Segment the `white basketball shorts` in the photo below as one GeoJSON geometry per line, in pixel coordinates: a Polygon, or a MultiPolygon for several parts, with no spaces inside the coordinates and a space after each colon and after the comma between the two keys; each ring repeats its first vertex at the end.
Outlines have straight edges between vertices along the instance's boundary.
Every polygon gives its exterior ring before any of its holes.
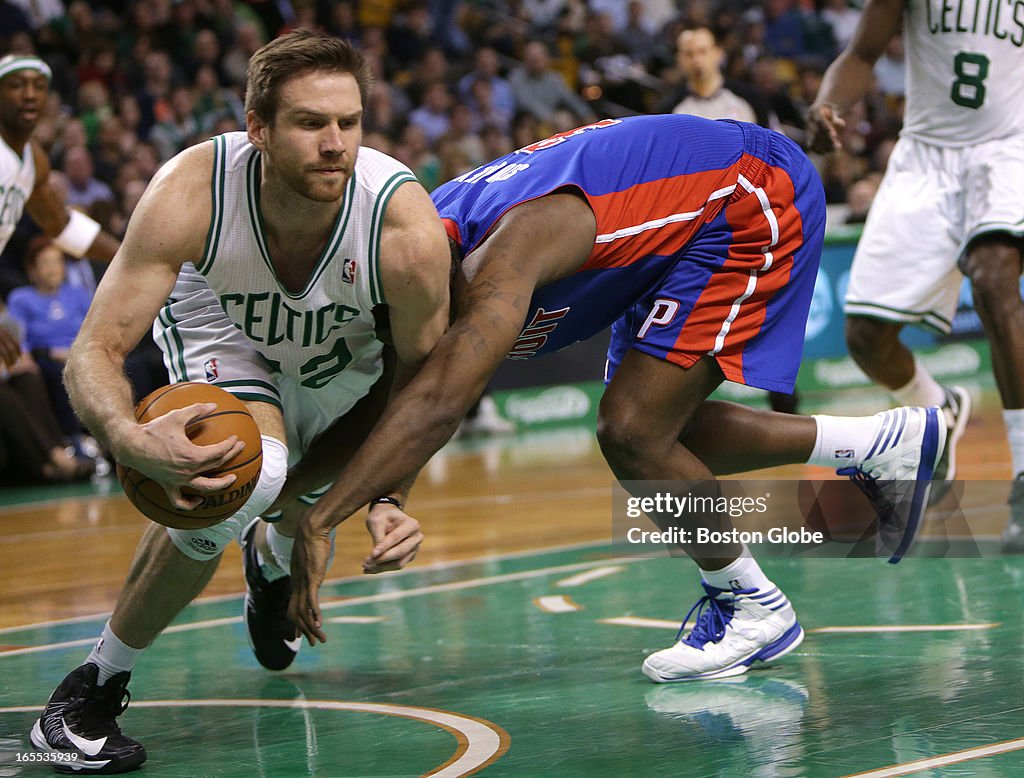
{"type": "Polygon", "coordinates": [[[956,309],[962,277],[956,264],[972,239],[987,233],[1004,232],[1024,238],[1024,134],[967,148],[946,148],[903,137],[896,143],[855,253],[845,300],[845,312],[898,322],[920,323],[944,333],[949,332],[956,309]]]}

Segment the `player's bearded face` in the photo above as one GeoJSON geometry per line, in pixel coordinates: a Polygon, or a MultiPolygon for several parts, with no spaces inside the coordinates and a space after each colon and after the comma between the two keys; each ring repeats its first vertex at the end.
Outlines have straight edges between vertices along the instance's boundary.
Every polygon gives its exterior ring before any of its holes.
{"type": "Polygon", "coordinates": [[[263,126],[261,149],[268,159],[268,175],[273,175],[299,195],[318,202],[330,202],[341,199],[353,171],[361,138],[361,98],[355,79],[349,74],[314,72],[293,78],[281,86],[279,105],[273,126],[263,126]]]}

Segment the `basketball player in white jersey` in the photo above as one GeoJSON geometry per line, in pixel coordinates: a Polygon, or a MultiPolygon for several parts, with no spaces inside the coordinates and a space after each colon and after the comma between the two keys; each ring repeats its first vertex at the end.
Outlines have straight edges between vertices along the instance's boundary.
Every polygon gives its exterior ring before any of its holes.
{"type": "Polygon", "coordinates": [[[955,445],[969,417],[970,396],[960,387],[941,387],[897,337],[904,323],[916,323],[949,333],[963,275],[971,280],[975,304],[991,347],[994,374],[1004,409],[1015,479],[1010,492],[1010,520],[1002,538],[1004,552],[1024,553],[1024,307],[1019,290],[1024,234],[1024,20],[1005,4],[987,0],[868,0],[851,44],[828,69],[815,104],[810,108],[811,147],[824,154],[839,148],[844,115],[872,84],[872,66],[903,23],[908,77],[904,125],[855,253],[845,305],[847,345],[855,361],[871,378],[891,391],[899,404],[945,405],[950,431],[948,479],[955,474],[955,445]]]}
{"type": "MultiPolygon", "coordinates": [[[[122,370],[124,357],[152,323],[174,379],[209,381],[245,399],[263,432],[263,470],[253,495],[238,514],[207,530],[184,532],[152,524],[145,533],[115,611],[90,655],[56,690],[30,736],[39,751],[77,754],[75,770],[110,773],[133,769],[147,758],[142,745],[121,733],[116,723],[136,657],[208,582],[225,545],[242,534],[248,591],[244,616],[258,661],[275,670],[291,664],[300,643],[286,617],[289,566],[295,527],[307,505],[290,499],[275,527],[260,520],[280,497],[289,463],[296,463],[301,487],[289,486],[289,495],[329,485],[344,456],[298,462],[315,437],[338,420],[351,421],[349,450],[374,423],[356,403],[380,393],[383,349],[373,308],[386,305],[396,362],[394,390],[409,380],[447,326],[450,261],[446,236],[429,197],[405,166],[372,149],[360,148],[362,110],[371,78],[364,57],[343,40],[298,30],[269,43],[250,59],[247,89],[247,132],[223,135],[179,154],[160,170],[134,212],[123,245],[102,282],[68,362],[67,381],[75,408],[120,461],[159,481],[179,508],[195,504],[180,492],[185,484],[204,492],[229,486],[234,476],[211,478],[200,475],[226,462],[242,448],[234,436],[214,446],[195,446],[185,436],[185,424],[216,406],[198,403],[140,426],[134,419],[130,389],[122,370]]],[[[387,552],[366,558],[367,573],[401,567],[413,558],[422,539],[417,522],[402,511],[407,485],[373,500],[368,524],[375,546],[386,540],[387,552]]]]}
{"type": "Polygon", "coordinates": [[[0,202],[0,252],[5,248],[25,210],[62,251],[77,258],[88,256],[104,262],[110,261],[119,246],[115,238],[101,231],[100,225],[84,213],[68,209],[57,193],[48,183],[50,164],[45,152],[31,137],[41,117],[49,89],[51,74],[49,66],[38,57],[7,55],[0,59],[0,202]]]}

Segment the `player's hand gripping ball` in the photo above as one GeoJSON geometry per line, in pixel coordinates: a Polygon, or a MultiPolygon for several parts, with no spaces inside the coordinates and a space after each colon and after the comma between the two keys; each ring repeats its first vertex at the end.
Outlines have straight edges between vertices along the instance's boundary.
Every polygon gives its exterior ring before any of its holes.
{"type": "Polygon", "coordinates": [[[202,383],[179,383],[160,388],[142,399],[135,408],[136,419],[142,424],[174,410],[198,403],[216,403],[215,411],[188,424],[185,431],[191,441],[197,445],[215,444],[235,435],[246,444],[241,452],[221,467],[202,475],[213,477],[235,474],[237,479],[228,487],[220,491],[203,494],[184,486],[181,492],[186,496],[201,495],[203,503],[193,510],[178,510],[169,500],[162,486],[138,471],[116,464],[117,476],[129,500],[146,516],[153,521],[169,527],[188,530],[208,527],[227,519],[242,507],[256,487],[262,465],[262,448],[259,428],[244,404],[233,395],[213,385],[202,383]]]}

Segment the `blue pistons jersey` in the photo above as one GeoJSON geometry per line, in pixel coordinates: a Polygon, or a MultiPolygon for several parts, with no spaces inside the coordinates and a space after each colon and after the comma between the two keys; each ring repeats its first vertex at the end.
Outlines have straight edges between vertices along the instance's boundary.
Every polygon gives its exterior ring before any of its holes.
{"type": "MultiPolygon", "coordinates": [[[[465,174],[435,190],[432,197],[447,230],[465,258],[477,248],[508,209],[570,186],[584,197],[595,214],[597,234],[589,257],[577,271],[536,290],[521,334],[508,358],[523,359],[550,352],[590,337],[626,315],[636,320],[644,305],[654,312],[663,288],[673,310],[659,309],[658,322],[633,328],[628,343],[686,367],[705,353],[715,353],[729,379],[744,381],[744,352],[766,326],[774,330],[778,321],[791,325],[793,316],[769,311],[769,300],[796,302],[796,318],[805,317],[820,252],[820,235],[807,247],[803,228],[815,235],[823,230],[824,212],[820,182],[799,148],[779,134],[753,125],[678,115],[603,120],[542,140],[465,174]]],[[[802,320],[798,323],[797,362],[803,334],[802,320]]],[[[785,383],[785,377],[765,377],[770,383],[785,383]]]]}

